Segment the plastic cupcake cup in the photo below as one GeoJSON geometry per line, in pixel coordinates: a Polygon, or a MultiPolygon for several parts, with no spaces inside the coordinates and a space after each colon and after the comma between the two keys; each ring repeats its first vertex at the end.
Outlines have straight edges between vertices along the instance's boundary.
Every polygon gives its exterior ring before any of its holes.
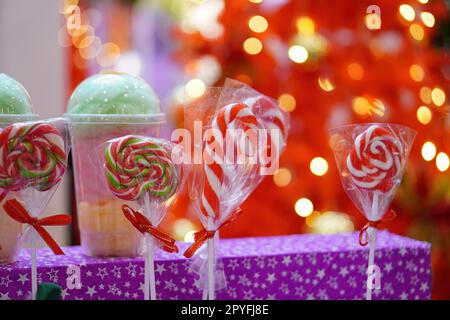
{"type": "Polygon", "coordinates": [[[92,76],[83,81],[74,91],[69,101],[66,116],[69,118],[77,207],[81,244],[84,253],[93,256],[137,256],[141,251],[141,235],[122,214],[122,205],[128,203],[115,197],[108,187],[104,170],[104,162],[103,158],[105,143],[109,140],[126,135],[158,136],[160,124],[165,120],[164,114],[160,114],[159,100],[153,90],[142,78],[128,74],[105,73],[92,76]]]}
{"type": "Polygon", "coordinates": [[[104,165],[101,160],[102,149],[107,141],[119,137],[131,134],[149,136],[158,136],[160,124],[164,121],[164,114],[154,115],[135,115],[131,116],[113,115],[68,115],[70,122],[70,128],[77,208],[81,243],[84,254],[94,256],[138,256],[141,250],[141,235],[122,214],[122,205],[128,202],[116,198],[111,192],[106,182],[104,170],[104,165]]]}

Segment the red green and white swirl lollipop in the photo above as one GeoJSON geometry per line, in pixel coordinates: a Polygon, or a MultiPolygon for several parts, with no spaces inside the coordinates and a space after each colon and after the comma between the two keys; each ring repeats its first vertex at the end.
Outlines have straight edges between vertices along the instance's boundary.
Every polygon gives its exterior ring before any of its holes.
{"type": "Polygon", "coordinates": [[[149,194],[152,200],[156,200],[162,202],[172,197],[176,192],[178,185],[179,169],[175,165],[171,159],[171,152],[166,143],[159,139],[146,138],[137,136],[126,136],[113,141],[106,147],[105,154],[105,172],[107,179],[108,185],[114,195],[121,199],[133,201],[141,199],[145,193],[149,194]]]}
{"type": "Polygon", "coordinates": [[[12,191],[18,191],[31,186],[40,191],[44,191],[48,190],[58,183],[66,171],[67,165],[67,155],[65,151],[65,147],[64,140],[59,131],[53,125],[38,122],[30,124],[24,123],[16,123],[5,128],[0,135],[0,186],[5,192],[12,191]]]}

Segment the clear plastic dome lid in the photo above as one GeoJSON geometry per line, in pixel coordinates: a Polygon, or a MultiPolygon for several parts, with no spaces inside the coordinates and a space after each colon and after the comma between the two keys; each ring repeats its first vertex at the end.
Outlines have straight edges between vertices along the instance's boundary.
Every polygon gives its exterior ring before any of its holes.
{"type": "Polygon", "coordinates": [[[30,116],[34,114],[33,106],[32,105],[30,96],[27,91],[23,86],[23,85],[11,77],[3,73],[0,73],[0,117],[7,117],[25,115],[30,116]]]}
{"type": "Polygon", "coordinates": [[[70,98],[67,107],[67,114],[70,116],[83,116],[104,115],[117,115],[125,115],[129,116],[138,115],[147,115],[160,114],[160,106],[159,99],[152,88],[148,85],[146,81],[137,76],[129,74],[110,72],[93,75],[85,80],[75,89],[70,98]]]}

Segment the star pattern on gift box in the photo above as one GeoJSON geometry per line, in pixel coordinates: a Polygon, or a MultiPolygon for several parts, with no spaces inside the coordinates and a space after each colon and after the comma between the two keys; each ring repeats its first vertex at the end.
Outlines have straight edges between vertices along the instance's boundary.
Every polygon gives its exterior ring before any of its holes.
{"type": "MultiPolygon", "coordinates": [[[[359,247],[356,233],[351,235],[338,235],[322,236],[321,241],[317,241],[317,235],[309,235],[221,240],[218,244],[220,251],[228,286],[218,291],[217,299],[363,299],[365,294],[366,274],[368,251],[367,247],[359,247]]],[[[53,282],[63,287],[62,298],[74,300],[91,299],[143,299],[144,282],[144,258],[98,258],[84,256],[80,247],[66,248],[67,256],[55,256],[47,249],[40,250],[38,260],[39,281],[53,282]],[[66,287],[67,274],[66,270],[69,265],[80,266],[82,289],[70,289],[66,287]]],[[[372,291],[374,299],[429,299],[431,280],[429,255],[431,250],[427,243],[411,240],[384,232],[379,232],[377,242],[376,261],[382,272],[381,289],[372,291]]],[[[191,270],[191,263],[179,254],[170,255],[159,250],[155,256],[155,270],[157,295],[158,299],[202,299],[202,289],[196,273],[191,270]]],[[[0,266],[0,298],[9,299],[28,299],[31,289],[29,268],[30,260],[28,253],[23,252],[18,262],[13,265],[5,267],[0,266]]],[[[179,243],[181,253],[189,244],[179,243]]]]}

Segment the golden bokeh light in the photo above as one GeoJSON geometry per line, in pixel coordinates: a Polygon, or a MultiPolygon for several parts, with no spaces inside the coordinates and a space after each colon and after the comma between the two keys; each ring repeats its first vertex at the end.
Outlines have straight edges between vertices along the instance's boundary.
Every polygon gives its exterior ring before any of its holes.
{"type": "Polygon", "coordinates": [[[413,21],[415,18],[415,12],[413,7],[407,4],[403,4],[399,6],[399,12],[402,17],[406,20],[409,21],[413,21]]]}
{"type": "Polygon", "coordinates": [[[315,157],[310,163],[310,169],[313,174],[317,176],[322,176],[326,174],[328,170],[328,163],[325,158],[319,157],[315,157]]]}
{"type": "Polygon", "coordinates": [[[347,72],[351,79],[352,78],[354,80],[360,80],[362,79],[364,75],[364,71],[362,67],[359,63],[353,62],[355,63],[350,63],[347,68],[347,72]]]}
{"type": "Polygon", "coordinates": [[[425,33],[423,27],[420,25],[415,23],[410,25],[409,30],[410,34],[414,40],[420,41],[423,40],[425,33]]]}
{"type": "Polygon", "coordinates": [[[424,69],[420,66],[416,64],[413,64],[409,69],[409,74],[412,79],[417,82],[421,82],[424,78],[425,74],[424,69]]]}
{"type": "Polygon", "coordinates": [[[369,114],[370,110],[370,104],[368,100],[366,98],[362,97],[358,97],[354,98],[352,103],[354,112],[359,115],[365,115],[369,114]]]}
{"type": "Polygon", "coordinates": [[[292,176],[290,170],[286,168],[280,168],[274,173],[273,180],[275,185],[279,187],[284,187],[288,185],[291,181],[292,180],[292,176]]]}
{"type": "Polygon", "coordinates": [[[429,104],[432,102],[431,97],[431,92],[432,92],[430,88],[425,86],[421,88],[419,92],[420,99],[421,99],[423,103],[428,104],[429,104]]]}
{"type": "Polygon", "coordinates": [[[374,115],[374,114],[380,117],[382,117],[385,113],[386,108],[384,104],[381,100],[377,99],[374,99],[372,103],[369,107],[369,113],[370,115],[374,115]]]}
{"type": "Polygon", "coordinates": [[[193,230],[194,226],[192,222],[190,220],[183,218],[176,220],[173,225],[173,233],[176,240],[181,240],[185,238],[186,233],[187,233],[192,230],[193,230]]]}
{"type": "Polygon", "coordinates": [[[249,0],[249,2],[257,4],[259,4],[263,2],[263,0],[249,0]]]}
{"type": "Polygon", "coordinates": [[[436,155],[437,150],[435,145],[433,142],[429,141],[428,141],[424,143],[421,150],[421,154],[423,158],[425,161],[429,161],[433,160],[436,155]]]}
{"type": "Polygon", "coordinates": [[[427,107],[426,106],[422,106],[418,108],[417,113],[417,118],[420,123],[425,125],[429,123],[432,119],[432,114],[431,110],[427,107]]]}
{"type": "Polygon", "coordinates": [[[108,42],[110,43],[104,43],[101,47],[98,53],[97,58],[98,63],[103,67],[109,67],[113,66],[119,57],[120,55],[120,49],[118,45],[114,43],[108,42]]]}
{"type": "Polygon", "coordinates": [[[313,204],[308,198],[301,198],[297,200],[295,204],[295,211],[299,216],[303,217],[307,217],[312,213],[314,209],[313,204]]]}
{"type": "Polygon", "coordinates": [[[440,88],[437,87],[433,89],[431,93],[431,98],[434,104],[439,107],[443,105],[445,102],[446,96],[444,91],[440,88]]]}
{"type": "Polygon", "coordinates": [[[206,86],[205,84],[202,80],[198,79],[190,79],[192,80],[188,81],[185,87],[185,91],[188,97],[193,98],[197,98],[202,97],[206,90],[206,86]]]}
{"type": "Polygon", "coordinates": [[[250,18],[248,24],[251,31],[258,33],[262,33],[266,31],[268,27],[268,23],[266,19],[263,16],[257,15],[250,18]]]}
{"type": "Polygon", "coordinates": [[[439,171],[443,172],[447,170],[450,166],[450,161],[449,157],[446,153],[442,152],[440,152],[436,157],[436,166],[439,171]]]}
{"type": "Polygon", "coordinates": [[[435,24],[435,18],[433,14],[429,12],[422,12],[421,14],[421,18],[425,26],[432,28],[435,24]]]}
{"type": "Polygon", "coordinates": [[[298,63],[303,63],[307,60],[309,55],[308,52],[305,47],[298,45],[294,45],[289,48],[288,53],[289,57],[293,62],[298,63]]]}
{"type": "Polygon", "coordinates": [[[296,107],[296,101],[294,97],[290,94],[286,93],[284,93],[280,95],[278,99],[279,102],[281,107],[287,111],[290,112],[294,111],[296,107]]]}
{"type": "Polygon", "coordinates": [[[417,1],[423,4],[426,4],[430,1],[428,0],[419,0],[417,1]]]}
{"type": "Polygon", "coordinates": [[[315,31],[315,24],[313,20],[311,18],[307,17],[300,17],[296,20],[296,24],[298,32],[306,35],[310,35],[314,33],[315,31]]]}
{"type": "Polygon", "coordinates": [[[184,236],[184,242],[193,243],[195,240],[194,234],[197,232],[195,230],[191,230],[187,232],[186,233],[184,236]]]}
{"type": "Polygon", "coordinates": [[[261,52],[263,47],[262,42],[258,39],[254,37],[249,37],[251,38],[246,39],[243,44],[243,48],[245,52],[251,55],[255,55],[260,53],[261,52]]]}
{"type": "Polygon", "coordinates": [[[321,89],[327,92],[333,91],[335,87],[332,82],[331,82],[329,78],[321,77],[318,78],[318,83],[321,89]]]}
{"type": "Polygon", "coordinates": [[[307,224],[310,228],[312,232],[322,234],[333,234],[337,233],[350,232],[354,231],[354,225],[350,218],[347,214],[338,212],[327,211],[322,213],[316,213],[316,210],[311,216],[306,219],[307,224]]]}

